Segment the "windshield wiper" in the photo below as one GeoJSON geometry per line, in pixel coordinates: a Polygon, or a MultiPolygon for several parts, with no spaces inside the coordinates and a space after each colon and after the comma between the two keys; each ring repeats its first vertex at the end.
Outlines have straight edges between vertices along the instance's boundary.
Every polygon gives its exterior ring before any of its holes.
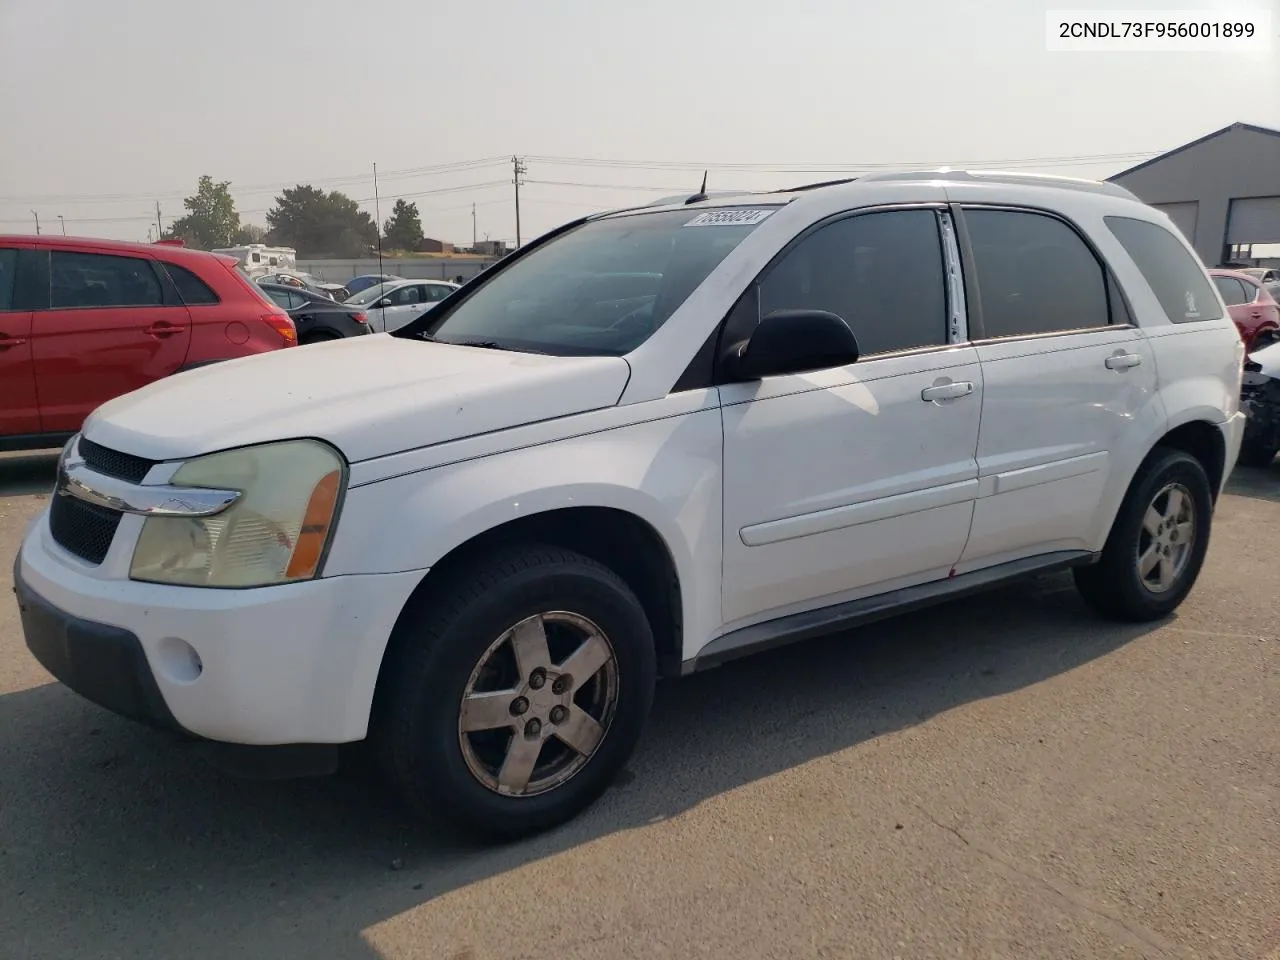
{"type": "Polygon", "coordinates": [[[492,340],[480,340],[462,340],[456,341],[438,340],[434,342],[463,346],[504,351],[546,355],[545,351],[522,347],[514,347],[492,340]]]}

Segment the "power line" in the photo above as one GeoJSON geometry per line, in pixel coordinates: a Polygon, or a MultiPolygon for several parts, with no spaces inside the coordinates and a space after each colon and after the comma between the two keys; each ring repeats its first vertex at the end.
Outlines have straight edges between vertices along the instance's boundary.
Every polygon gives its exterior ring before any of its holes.
{"type": "MultiPolygon", "coordinates": [[[[0,196],[0,203],[100,203],[142,201],[151,201],[157,199],[185,199],[192,191],[174,191],[158,193],[150,191],[141,193],[47,195],[26,197],[14,196],[0,196]]],[[[464,161],[388,171],[379,175],[381,181],[405,179],[420,176],[432,176],[467,171],[510,162],[508,157],[490,157],[464,161]]],[[[280,181],[239,186],[232,184],[232,193],[243,194],[280,190],[292,182],[299,185],[337,185],[370,182],[371,174],[349,174],[340,176],[323,178],[303,178],[290,181],[280,181]]]]}

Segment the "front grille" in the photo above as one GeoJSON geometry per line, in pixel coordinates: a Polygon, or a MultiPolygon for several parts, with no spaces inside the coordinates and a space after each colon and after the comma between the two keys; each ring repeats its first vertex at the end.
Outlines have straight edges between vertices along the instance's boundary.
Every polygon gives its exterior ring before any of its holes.
{"type": "Polygon", "coordinates": [[[141,482],[157,462],[107,448],[81,436],[78,442],[78,451],[88,467],[101,474],[136,483],[141,482]]]}
{"type": "Polygon", "coordinates": [[[55,541],[66,550],[94,565],[101,564],[108,552],[122,515],[117,511],[91,504],[67,495],[55,494],[51,503],[49,519],[51,533],[55,541]]]}

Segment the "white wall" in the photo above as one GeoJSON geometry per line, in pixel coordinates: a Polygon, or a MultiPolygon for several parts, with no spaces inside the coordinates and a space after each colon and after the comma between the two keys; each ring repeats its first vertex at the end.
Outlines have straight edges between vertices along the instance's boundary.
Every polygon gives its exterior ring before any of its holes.
{"type": "Polygon", "coordinates": [[[356,276],[381,273],[397,275],[409,279],[434,279],[453,280],[460,275],[465,279],[472,277],[493,260],[463,260],[422,257],[407,259],[384,258],[380,269],[377,257],[353,260],[297,260],[298,271],[309,273],[326,282],[341,283],[356,276]]]}

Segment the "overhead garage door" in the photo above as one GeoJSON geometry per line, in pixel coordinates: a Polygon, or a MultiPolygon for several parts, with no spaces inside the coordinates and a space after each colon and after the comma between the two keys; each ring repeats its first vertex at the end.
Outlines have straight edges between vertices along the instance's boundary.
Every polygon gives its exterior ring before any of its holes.
{"type": "Polygon", "coordinates": [[[1227,244],[1253,244],[1280,243],[1280,196],[1236,199],[1231,201],[1227,236],[1227,244]]]}
{"type": "Polygon", "coordinates": [[[1152,205],[1170,217],[1189,242],[1194,243],[1198,212],[1198,201],[1157,204],[1152,205]]]}

